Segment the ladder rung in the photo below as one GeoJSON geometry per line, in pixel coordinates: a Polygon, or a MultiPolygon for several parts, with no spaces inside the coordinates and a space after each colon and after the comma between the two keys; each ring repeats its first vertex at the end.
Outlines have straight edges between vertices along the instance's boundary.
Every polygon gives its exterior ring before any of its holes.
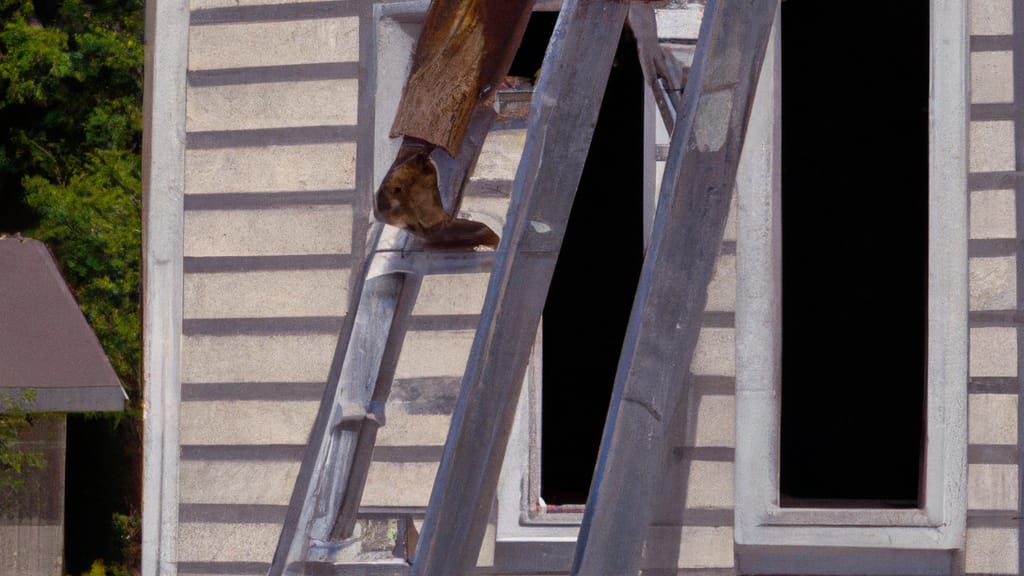
{"type": "Polygon", "coordinates": [[[492,269],[495,259],[495,252],[476,252],[464,251],[460,252],[383,250],[374,252],[370,257],[367,279],[389,274],[412,274],[420,276],[435,274],[462,274],[488,272],[492,269]]]}
{"type": "MultiPolygon", "coordinates": [[[[494,252],[424,251],[419,241],[401,230],[375,222],[370,231],[370,255],[364,262],[355,288],[350,320],[341,336],[341,343],[309,442],[271,568],[270,575],[335,574],[332,562],[343,559],[354,550],[352,536],[379,426],[384,425],[384,404],[388,395],[410,315],[424,275],[467,273],[489,271],[494,263],[494,252]]],[[[493,110],[481,109],[474,116],[458,157],[445,159],[442,151],[436,161],[441,165],[443,203],[451,215],[457,210],[468,176],[495,116],[493,110]]]]}

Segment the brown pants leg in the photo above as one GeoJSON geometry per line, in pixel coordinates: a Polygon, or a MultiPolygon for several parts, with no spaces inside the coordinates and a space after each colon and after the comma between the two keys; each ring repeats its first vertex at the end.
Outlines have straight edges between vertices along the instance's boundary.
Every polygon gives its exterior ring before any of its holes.
{"type": "Polygon", "coordinates": [[[391,136],[411,136],[444,148],[453,156],[457,153],[475,107],[490,102],[494,89],[506,74],[525,29],[534,0],[432,0],[416,49],[412,67],[391,131],[391,136]]]}

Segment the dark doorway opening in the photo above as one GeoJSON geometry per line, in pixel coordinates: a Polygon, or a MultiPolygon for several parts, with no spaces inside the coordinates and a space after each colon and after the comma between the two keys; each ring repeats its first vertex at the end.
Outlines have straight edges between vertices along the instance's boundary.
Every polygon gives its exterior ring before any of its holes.
{"type": "Polygon", "coordinates": [[[141,502],[141,437],[139,427],[113,414],[95,415],[67,414],[67,442],[65,470],[65,527],[64,574],[79,574],[88,572],[95,560],[103,560],[110,570],[123,563],[129,566],[139,566],[137,512],[133,503],[141,502]],[[112,447],[132,447],[118,451],[112,447]]]}
{"type": "Polygon", "coordinates": [[[917,508],[922,498],[926,357],[928,162],[929,1],[911,0],[887,5],[884,16],[868,22],[851,14],[847,5],[817,0],[788,0],[782,4],[782,292],[783,296],[781,446],[781,502],[783,506],[881,507],[917,508]]]}
{"type": "Polygon", "coordinates": [[[643,79],[632,35],[624,30],[611,74],[544,310],[541,454],[541,497],[550,505],[578,505],[586,502],[600,443],[619,356],[643,259],[643,176],[644,142],[643,114],[644,96],[643,79]]]}

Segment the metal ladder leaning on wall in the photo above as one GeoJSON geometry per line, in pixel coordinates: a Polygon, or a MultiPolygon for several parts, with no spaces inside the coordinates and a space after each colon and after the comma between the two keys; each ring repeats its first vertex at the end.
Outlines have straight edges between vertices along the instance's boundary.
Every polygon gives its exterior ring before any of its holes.
{"type": "MultiPolygon", "coordinates": [[[[600,107],[600,101],[623,27],[628,22],[636,37],[642,68],[672,138],[654,225],[620,359],[597,466],[577,544],[571,574],[638,574],[669,421],[686,416],[672,411],[685,390],[714,263],[723,235],[747,121],[778,0],[708,0],[686,92],[679,96],[680,74],[669,67],[658,46],[651,6],[613,0],[566,0],[546,55],[530,113],[526,144],[516,177],[503,237],[497,252],[424,252],[405,234],[378,224],[374,226],[372,248],[355,287],[358,298],[342,335],[345,353],[339,376],[330,382],[313,428],[271,569],[270,575],[333,574],[331,562],[353,530],[371,456],[409,316],[424,273],[493,272],[410,574],[428,576],[470,574],[476,564],[529,356],[600,107]]],[[[460,154],[439,172],[450,175],[444,190],[462,191],[494,116],[484,110],[475,116],[460,154]]],[[[444,199],[447,210],[457,211],[461,192],[444,199]]]]}

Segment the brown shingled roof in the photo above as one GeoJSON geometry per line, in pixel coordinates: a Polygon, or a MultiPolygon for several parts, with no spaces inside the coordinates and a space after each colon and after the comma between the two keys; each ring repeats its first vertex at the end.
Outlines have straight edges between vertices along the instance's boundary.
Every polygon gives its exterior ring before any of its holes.
{"type": "Polygon", "coordinates": [[[47,247],[38,240],[16,237],[0,237],[0,389],[15,397],[20,396],[21,390],[30,389],[35,392],[35,401],[27,410],[66,412],[123,410],[126,396],[116,375],[97,338],[87,323],[47,247]]]}

